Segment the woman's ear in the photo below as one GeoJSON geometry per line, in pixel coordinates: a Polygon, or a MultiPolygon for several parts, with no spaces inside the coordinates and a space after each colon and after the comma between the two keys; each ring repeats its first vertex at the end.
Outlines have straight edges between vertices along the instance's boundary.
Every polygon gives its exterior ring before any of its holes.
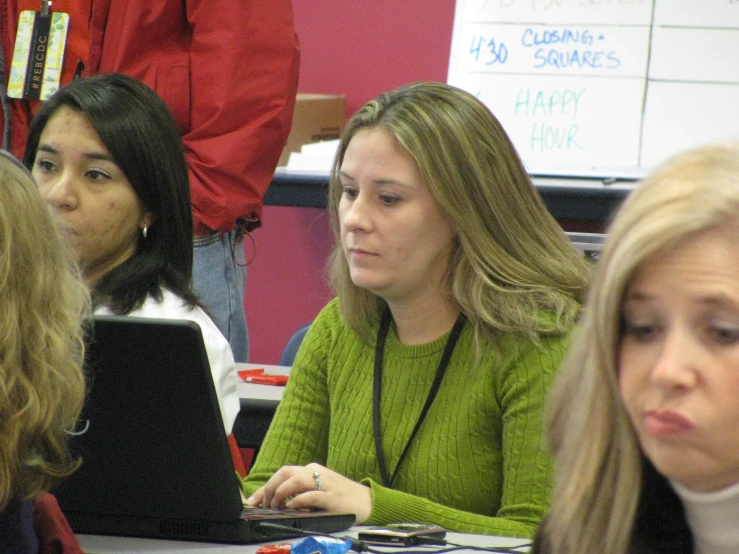
{"type": "Polygon", "coordinates": [[[151,212],[145,212],[143,215],[140,226],[143,230],[144,227],[149,227],[153,224],[156,219],[156,215],[151,212]]]}

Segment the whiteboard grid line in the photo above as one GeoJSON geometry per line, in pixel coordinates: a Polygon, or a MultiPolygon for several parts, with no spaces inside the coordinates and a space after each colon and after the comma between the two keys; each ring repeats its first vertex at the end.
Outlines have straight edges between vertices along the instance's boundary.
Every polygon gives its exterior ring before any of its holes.
{"type": "Polygon", "coordinates": [[[650,67],[652,55],[652,44],[654,33],[655,2],[653,2],[650,18],[650,26],[649,37],[647,43],[647,53],[645,79],[645,85],[642,97],[638,141],[637,160],[638,166],[642,166],[643,147],[647,97],[649,84],[650,67]]]}

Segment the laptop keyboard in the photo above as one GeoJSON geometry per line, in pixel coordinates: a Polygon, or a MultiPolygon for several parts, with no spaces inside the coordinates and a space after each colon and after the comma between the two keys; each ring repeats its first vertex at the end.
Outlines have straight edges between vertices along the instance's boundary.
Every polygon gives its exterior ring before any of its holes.
{"type": "Polygon", "coordinates": [[[281,517],[299,516],[314,513],[319,510],[312,508],[279,508],[253,507],[245,506],[241,516],[244,519],[259,519],[281,517]]]}

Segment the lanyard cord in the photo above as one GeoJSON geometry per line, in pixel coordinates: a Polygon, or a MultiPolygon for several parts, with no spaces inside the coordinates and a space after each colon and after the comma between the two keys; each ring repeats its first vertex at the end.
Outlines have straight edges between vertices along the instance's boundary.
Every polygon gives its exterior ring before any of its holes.
{"type": "Polygon", "coordinates": [[[460,313],[447,340],[435,377],[425,403],[413,430],[399,458],[393,474],[389,476],[382,445],[381,415],[380,410],[381,405],[382,371],[384,347],[391,320],[390,310],[386,308],[383,314],[378,332],[375,350],[373,387],[373,431],[376,454],[383,484],[386,487],[391,487],[400,467],[436,396],[454,349],[459,338],[466,319],[464,315],[460,313]]]}

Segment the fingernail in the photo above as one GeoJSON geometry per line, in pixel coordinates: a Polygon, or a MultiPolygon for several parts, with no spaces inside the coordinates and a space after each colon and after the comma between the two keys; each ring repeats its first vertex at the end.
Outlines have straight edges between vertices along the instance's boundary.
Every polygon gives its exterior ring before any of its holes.
{"type": "Polygon", "coordinates": [[[253,495],[248,498],[247,498],[246,502],[249,504],[252,504],[254,501],[254,497],[253,495]]]}
{"type": "Polygon", "coordinates": [[[285,506],[288,508],[293,508],[294,504],[295,503],[291,500],[287,502],[286,502],[285,506]]]}

